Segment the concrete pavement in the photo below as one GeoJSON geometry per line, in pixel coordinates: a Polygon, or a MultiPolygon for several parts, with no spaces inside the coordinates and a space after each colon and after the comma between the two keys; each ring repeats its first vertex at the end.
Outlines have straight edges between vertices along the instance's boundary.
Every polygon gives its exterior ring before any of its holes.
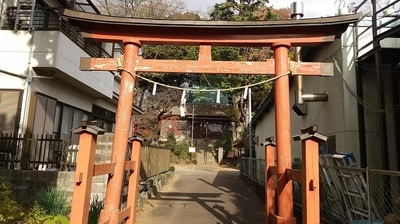
{"type": "Polygon", "coordinates": [[[152,224],[156,223],[165,224],[223,224],[246,223],[256,224],[257,223],[265,223],[264,203],[254,194],[250,187],[240,180],[239,171],[231,169],[219,169],[215,167],[199,166],[188,167],[183,166],[176,169],[174,178],[158,192],[156,198],[149,200],[143,208],[139,211],[136,219],[136,223],[141,224],[152,224]]]}

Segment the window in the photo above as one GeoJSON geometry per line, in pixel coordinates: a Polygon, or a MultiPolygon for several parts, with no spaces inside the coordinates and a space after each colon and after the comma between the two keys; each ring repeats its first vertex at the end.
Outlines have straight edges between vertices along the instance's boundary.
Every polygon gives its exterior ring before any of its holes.
{"type": "Polygon", "coordinates": [[[52,134],[54,127],[54,119],[56,107],[56,99],[43,95],[39,94],[37,95],[36,96],[36,102],[33,121],[34,119],[33,125],[32,134],[36,135],[37,134],[52,134]]]}
{"type": "Polygon", "coordinates": [[[19,109],[21,106],[21,91],[17,90],[1,90],[0,93],[0,133],[3,132],[13,133],[17,132],[18,129],[19,117],[20,112],[19,109]]]}
{"type": "Polygon", "coordinates": [[[57,103],[54,121],[55,123],[53,131],[54,134],[58,134],[61,138],[70,138],[71,136],[71,130],[75,128],[80,126],[82,121],[87,121],[89,118],[89,113],[74,107],[60,103],[57,103]]]}
{"type": "Polygon", "coordinates": [[[114,132],[115,124],[115,118],[116,114],[115,113],[95,105],[93,105],[92,109],[92,113],[93,119],[91,120],[96,120],[97,122],[97,126],[103,129],[107,132],[114,132]]]}

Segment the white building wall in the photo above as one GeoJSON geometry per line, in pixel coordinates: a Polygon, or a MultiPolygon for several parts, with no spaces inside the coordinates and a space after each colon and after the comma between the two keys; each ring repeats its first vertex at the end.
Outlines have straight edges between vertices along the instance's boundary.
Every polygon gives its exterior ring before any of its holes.
{"type": "Polygon", "coordinates": [[[100,72],[80,71],[79,67],[80,65],[80,57],[91,57],[59,31],[35,31],[34,44],[35,50],[33,56],[36,60],[32,62],[32,67],[54,67],[84,84],[107,97],[112,98],[114,77],[110,72],[100,72]]]}
{"type": "Polygon", "coordinates": [[[80,71],[79,66],[81,57],[90,57],[84,51],[60,32],[56,31],[34,31],[30,33],[26,31],[20,31],[16,32],[8,30],[0,30],[0,59],[3,63],[0,64],[0,89],[19,89],[24,90],[21,114],[20,133],[24,132],[26,121],[28,118],[28,109],[30,96],[30,92],[38,92],[57,99],[57,101],[70,105],[88,112],[92,112],[92,105],[95,104],[111,111],[116,111],[116,105],[111,102],[113,95],[113,91],[116,91],[119,86],[114,83],[114,77],[112,73],[108,72],[100,72],[80,71]],[[24,76],[40,76],[40,78],[25,79],[24,76]],[[43,76],[48,77],[54,76],[53,79],[42,78],[43,76]],[[21,77],[13,76],[5,73],[11,73],[21,77]],[[42,69],[35,72],[36,67],[42,69]],[[67,80],[74,81],[71,83],[67,80]],[[63,77],[67,79],[59,79],[63,77]]]}
{"type": "MultiPolygon", "coordinates": [[[[6,30],[0,30],[1,39],[0,50],[0,59],[3,63],[0,65],[0,69],[9,72],[20,75],[28,75],[29,68],[41,67],[42,68],[56,68],[62,72],[91,88],[105,97],[112,98],[114,87],[114,76],[109,72],[98,72],[80,71],[79,66],[81,57],[89,57],[88,55],[59,31],[35,31],[31,33],[24,31],[17,32],[6,30]]],[[[23,88],[24,80],[9,77],[7,81],[0,83],[0,87],[7,86],[11,86],[14,88],[23,88]]]]}
{"type": "Polygon", "coordinates": [[[57,99],[57,101],[61,102],[80,109],[90,112],[92,111],[92,104],[95,100],[95,98],[89,95],[81,90],[70,85],[67,85],[63,82],[57,79],[37,80],[34,79],[31,84],[31,90],[37,92],[50,96],[57,99]]]}
{"type": "MultiPolygon", "coordinates": [[[[28,70],[30,46],[30,35],[27,35],[27,32],[21,32],[15,33],[14,31],[4,30],[0,30],[0,61],[2,62],[0,65],[0,69],[7,72],[22,76],[28,76],[28,70]]],[[[0,72],[0,76],[1,80],[0,84],[0,88],[5,89],[23,89],[25,82],[24,78],[20,78],[14,77],[4,73],[0,72]]]]}

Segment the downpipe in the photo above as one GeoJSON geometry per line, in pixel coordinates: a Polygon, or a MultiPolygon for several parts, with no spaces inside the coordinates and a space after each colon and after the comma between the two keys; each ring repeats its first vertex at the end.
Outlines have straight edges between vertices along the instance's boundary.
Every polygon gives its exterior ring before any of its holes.
{"type": "MultiPolygon", "coordinates": [[[[324,102],[328,101],[328,94],[324,93],[304,93],[303,88],[304,83],[303,80],[303,76],[294,76],[295,88],[294,92],[295,100],[295,104],[291,107],[297,114],[301,116],[307,114],[307,102],[324,102]]],[[[301,19],[304,14],[304,10],[303,3],[296,1],[291,4],[291,18],[297,20],[301,19]]],[[[300,53],[301,47],[294,47],[294,62],[300,62],[300,53]]]]}
{"type": "Polygon", "coordinates": [[[324,93],[313,93],[311,94],[305,94],[301,95],[302,100],[305,102],[324,102],[328,101],[328,94],[324,93]]]}

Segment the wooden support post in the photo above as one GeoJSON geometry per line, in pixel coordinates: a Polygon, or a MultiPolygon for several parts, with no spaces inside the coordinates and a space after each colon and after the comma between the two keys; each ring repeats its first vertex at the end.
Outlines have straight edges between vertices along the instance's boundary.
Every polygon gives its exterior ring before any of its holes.
{"type": "Polygon", "coordinates": [[[141,148],[143,140],[144,139],[139,136],[134,136],[136,137],[131,138],[132,144],[132,150],[131,161],[135,161],[134,169],[130,170],[129,181],[128,192],[127,207],[131,208],[130,214],[127,220],[126,219],[126,224],[134,224],[136,216],[135,217],[136,212],[138,192],[138,187],[140,176],[140,166],[141,162],[140,158],[141,154],[141,148]]]}
{"type": "Polygon", "coordinates": [[[209,45],[200,45],[199,50],[199,61],[201,61],[201,63],[206,62],[211,62],[212,60],[212,49],[211,45],[207,44],[209,45]]]}
{"type": "Polygon", "coordinates": [[[319,192],[320,194],[319,185],[319,171],[318,148],[318,143],[312,137],[311,139],[303,140],[302,143],[302,165],[303,171],[302,186],[302,198],[303,218],[303,223],[320,223],[320,209],[319,192]]]}
{"type": "Polygon", "coordinates": [[[327,137],[316,132],[318,127],[315,125],[308,128],[301,130],[302,134],[297,136],[293,136],[294,140],[302,140],[302,207],[302,223],[320,223],[320,198],[319,175],[319,142],[327,140],[327,137]]]}
{"type": "Polygon", "coordinates": [[[104,206],[104,208],[101,212],[100,217],[100,224],[108,220],[110,224],[118,224],[118,215],[120,207],[120,198],[123,182],[124,171],[125,167],[126,153],[128,138],[131,127],[130,128],[132,113],[132,104],[134,97],[134,91],[135,79],[134,75],[135,61],[137,57],[140,44],[133,40],[129,40],[122,42],[125,46],[124,52],[125,52],[123,64],[123,69],[121,73],[121,81],[118,105],[116,116],[116,124],[113,144],[111,158],[111,163],[116,163],[115,169],[114,173],[109,175],[104,206]]]}
{"type": "Polygon", "coordinates": [[[81,126],[81,127],[74,129],[73,133],[77,134],[78,132],[80,135],[79,148],[79,155],[77,159],[77,164],[75,176],[71,211],[70,224],[86,224],[88,221],[88,216],[89,210],[91,189],[93,176],[96,145],[96,141],[97,135],[104,133],[104,130],[94,126],[81,126]]]}
{"type": "Polygon", "coordinates": [[[271,214],[275,214],[275,203],[276,195],[275,188],[276,178],[275,155],[275,147],[276,145],[274,141],[273,142],[273,137],[266,138],[266,142],[262,143],[261,142],[261,146],[265,146],[265,201],[266,223],[269,224],[271,223],[271,214]]]}
{"type": "MultiPolygon", "coordinates": [[[[289,75],[278,78],[275,82],[275,115],[276,137],[277,176],[278,178],[277,191],[277,215],[284,220],[293,220],[293,190],[292,181],[286,179],[286,170],[291,168],[292,161],[291,160],[291,141],[290,126],[289,79],[289,75]]],[[[288,50],[291,43],[279,42],[272,45],[275,55],[275,77],[285,74],[289,72],[289,63],[288,50]]]]}

